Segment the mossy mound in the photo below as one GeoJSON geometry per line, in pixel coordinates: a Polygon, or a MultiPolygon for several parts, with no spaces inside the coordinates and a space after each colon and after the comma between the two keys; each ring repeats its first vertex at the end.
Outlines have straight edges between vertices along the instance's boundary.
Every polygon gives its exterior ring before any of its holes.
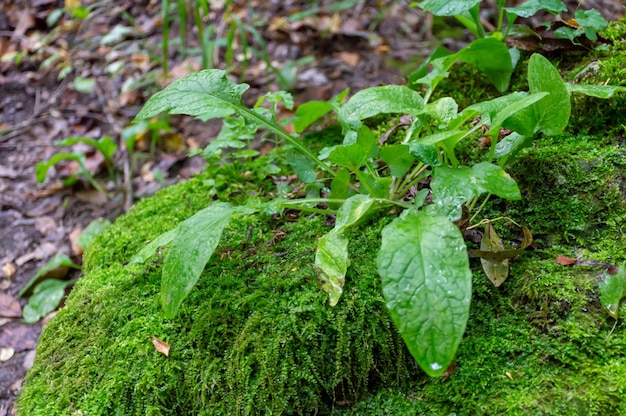
{"type": "MultiPolygon", "coordinates": [[[[363,415],[468,414],[597,415],[626,413],[626,325],[608,318],[599,301],[598,286],[604,272],[602,262],[621,263],[626,259],[626,199],[624,189],[624,148],[611,122],[611,134],[538,139],[533,148],[525,150],[511,168],[526,199],[511,204],[493,200],[484,210],[488,217],[506,215],[530,227],[540,244],[513,262],[509,279],[499,288],[494,288],[474,261],[473,299],[466,334],[455,357],[456,366],[446,378],[428,378],[416,365],[392,325],[383,300],[374,261],[382,227],[388,219],[351,231],[351,264],[342,301],[332,309],[318,284],[313,267],[316,239],[328,230],[324,217],[257,215],[233,220],[199,282],[173,321],[163,318],[159,303],[161,256],[144,265],[125,266],[131,256],[152,239],[204,207],[215,197],[240,202],[272,181],[248,181],[220,167],[144,200],[96,239],[85,255],[84,275],[42,335],[34,365],[28,375],[17,406],[21,416],[90,415],[168,415],[339,414],[363,415]],[[554,260],[560,255],[580,258],[578,266],[565,267],[554,260]],[[172,346],[168,357],[158,352],[152,344],[154,337],[172,346]]],[[[608,100],[608,106],[619,104],[621,99],[608,100]]]]}

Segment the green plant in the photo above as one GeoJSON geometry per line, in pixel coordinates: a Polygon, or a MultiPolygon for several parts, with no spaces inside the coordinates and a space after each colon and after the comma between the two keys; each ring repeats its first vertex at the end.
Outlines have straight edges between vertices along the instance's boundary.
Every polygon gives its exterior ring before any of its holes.
{"type": "MultiPolygon", "coordinates": [[[[413,2],[411,6],[416,6],[437,16],[453,16],[469,30],[477,39],[470,46],[454,54],[439,45],[418,69],[409,76],[409,83],[413,84],[427,73],[428,65],[437,58],[449,56],[452,63],[458,60],[472,64],[485,73],[501,93],[507,90],[510,77],[520,57],[519,51],[515,48],[507,48],[503,42],[508,36],[522,34],[540,36],[524,25],[514,25],[518,17],[527,18],[542,10],[557,15],[568,10],[564,2],[560,0],[529,0],[516,7],[505,7],[506,0],[496,0],[498,14],[494,31],[488,32],[482,22],[480,12],[480,0],[425,0],[421,2],[413,2]]],[[[573,43],[577,43],[576,38],[584,34],[591,41],[597,41],[597,31],[606,28],[608,24],[596,10],[577,10],[574,19],[567,22],[573,27],[562,27],[554,31],[556,37],[570,39],[573,43]]],[[[449,69],[449,64],[444,69],[449,69]]]]}
{"type": "MultiPolygon", "coordinates": [[[[570,91],[599,96],[626,90],[622,87],[566,85],[548,59],[536,54],[530,58],[528,69],[529,92],[518,92],[469,106],[461,111],[451,96],[428,102],[433,90],[441,79],[446,78],[451,59],[466,56],[461,53],[432,60],[433,70],[419,81],[428,87],[424,97],[407,87],[395,85],[370,88],[356,93],[344,106],[338,101],[310,104],[296,115],[295,125],[300,132],[317,119],[334,110],[344,133],[343,143],[323,149],[316,155],[295,135],[286,133],[276,121],[275,106],[247,108],[241,98],[248,85],[230,83],[223,71],[211,70],[196,73],[174,82],[149,100],[135,119],[142,120],[163,113],[191,115],[199,119],[224,118],[227,130],[234,124],[252,136],[261,126],[282,141],[286,159],[304,184],[322,184],[323,194],[295,200],[280,198],[263,201],[253,197],[243,206],[233,206],[226,202],[215,202],[151,242],[131,259],[131,263],[145,262],[159,247],[172,243],[163,263],[161,301],[166,316],[172,318],[193,287],[220,240],[222,232],[233,215],[250,215],[257,212],[276,213],[286,208],[336,216],[335,227],[318,240],[315,262],[322,288],[328,293],[330,306],[340,301],[349,260],[349,241],[343,232],[364,222],[391,216],[396,217],[383,229],[378,261],[378,268],[388,309],[394,323],[422,369],[430,375],[441,375],[452,361],[464,332],[469,313],[472,283],[466,246],[459,227],[477,227],[486,221],[470,225],[484,204],[476,205],[482,193],[512,200],[521,198],[516,181],[505,172],[504,166],[538,134],[557,135],[566,128],[570,114],[570,91]],[[382,140],[362,121],[381,114],[409,114],[413,120],[406,132],[382,140]],[[491,145],[484,162],[464,167],[454,151],[459,142],[478,135],[479,130],[491,138],[491,145]],[[499,138],[502,127],[513,131],[507,137],[499,138]]],[[[489,230],[489,238],[476,254],[486,259],[489,267],[506,267],[505,261],[518,254],[520,250],[505,250],[494,231],[489,230]]],[[[288,94],[269,94],[270,102],[282,101],[288,109],[292,104],[288,94]]]]}
{"type": "MultiPolygon", "coordinates": [[[[79,178],[83,177],[96,189],[108,197],[110,197],[109,193],[100,184],[93,176],[86,163],[86,154],[77,151],[72,153],[64,152],[55,154],[50,159],[38,163],[35,170],[37,181],[41,183],[45,180],[48,170],[53,166],[62,161],[74,161],[78,163],[78,169],[70,174],[64,181],[64,185],[70,186],[77,182],[79,178]]],[[[57,145],[64,146],[71,146],[80,143],[88,145],[96,149],[102,155],[104,164],[110,176],[115,179],[112,157],[117,149],[117,145],[108,135],[98,140],[85,137],[71,137],[56,142],[57,145]]]]}

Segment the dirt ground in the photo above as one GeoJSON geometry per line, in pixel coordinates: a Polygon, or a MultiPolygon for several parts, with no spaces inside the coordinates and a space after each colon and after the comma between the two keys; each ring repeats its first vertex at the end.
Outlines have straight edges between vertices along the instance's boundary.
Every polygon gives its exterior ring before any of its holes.
{"type": "MultiPolygon", "coordinates": [[[[111,221],[128,210],[134,202],[162,187],[181,181],[202,170],[203,159],[186,157],[189,151],[205,145],[219,132],[219,123],[198,124],[180,116],[169,119],[172,132],[161,131],[154,150],[147,139],[137,141],[134,153],[125,148],[122,133],[148,97],[166,83],[158,62],[163,35],[159,1],[144,2],[136,0],[84,2],[84,6],[93,5],[88,18],[81,22],[64,15],[50,28],[45,21],[65,4],[57,0],[7,1],[0,4],[0,117],[0,265],[4,276],[0,276],[0,416],[14,415],[13,400],[19,393],[24,375],[32,363],[39,332],[54,312],[35,324],[24,324],[21,313],[28,300],[17,293],[48,260],[60,252],[69,255],[74,262],[81,264],[81,250],[76,247],[76,239],[92,220],[103,218],[111,221]],[[62,151],[73,151],[84,155],[85,165],[108,195],[81,179],[71,187],[62,183],[80,167],[74,162],[60,164],[50,170],[43,184],[36,181],[36,165],[62,151]],[[77,136],[98,139],[109,135],[119,147],[112,159],[114,175],[110,175],[100,154],[85,146],[76,145],[70,149],[54,145],[57,140],[77,136]]],[[[313,57],[299,63],[292,84],[296,105],[312,99],[326,100],[348,87],[354,92],[370,86],[405,82],[405,76],[420,63],[414,57],[425,57],[440,40],[433,36],[432,19],[405,1],[382,2],[355,0],[350,8],[334,11],[329,0],[307,17],[288,19],[305,10],[310,1],[273,2],[255,0],[234,1],[231,12],[257,29],[266,43],[264,49],[253,35],[247,40],[253,49],[266,51],[271,64],[282,69],[305,57],[313,57]]],[[[265,91],[280,89],[275,76],[263,59],[236,60],[246,52],[236,49],[229,71],[252,86],[245,99],[251,104],[265,91]]],[[[171,29],[169,54],[170,79],[178,78],[201,67],[198,53],[184,54],[178,45],[178,25],[171,29]]],[[[229,14],[218,4],[206,17],[205,24],[214,28],[214,38],[227,38],[229,14]]],[[[621,0],[583,1],[582,8],[595,8],[611,21],[625,14],[621,0]]],[[[215,66],[226,69],[227,51],[223,46],[213,54],[215,66]]],[[[457,50],[468,39],[443,39],[444,45],[457,50]]],[[[196,36],[189,23],[186,36],[189,47],[197,47],[196,36]]],[[[62,279],[78,278],[79,271],[61,273],[62,279]]],[[[575,9],[577,2],[569,0],[570,11],[575,9]]],[[[243,41],[235,36],[241,49],[243,41]]]]}

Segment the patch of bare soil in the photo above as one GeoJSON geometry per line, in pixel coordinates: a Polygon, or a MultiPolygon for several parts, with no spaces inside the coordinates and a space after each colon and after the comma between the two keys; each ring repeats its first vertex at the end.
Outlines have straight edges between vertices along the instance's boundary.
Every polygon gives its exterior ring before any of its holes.
{"type": "MultiPolygon", "coordinates": [[[[184,180],[202,169],[203,159],[185,157],[189,151],[205,145],[218,133],[220,122],[199,124],[181,116],[168,119],[172,131],[156,130],[156,144],[153,148],[149,135],[140,135],[131,153],[121,135],[148,96],[162,87],[167,79],[175,79],[200,68],[200,58],[194,53],[185,54],[177,46],[178,28],[175,24],[170,30],[169,75],[166,79],[158,63],[163,30],[158,1],[83,1],[83,6],[90,8],[89,17],[82,21],[64,14],[50,27],[46,21],[70,2],[57,0],[5,1],[0,4],[0,115],[0,329],[0,416],[14,415],[13,400],[19,393],[24,375],[33,362],[38,335],[52,313],[39,322],[25,325],[21,315],[28,300],[17,293],[50,258],[62,252],[80,265],[82,250],[76,247],[76,238],[91,221],[102,217],[111,221],[128,210],[137,199],[147,196],[162,187],[184,180]],[[65,161],[49,171],[43,184],[35,179],[36,165],[61,152],[74,152],[83,156],[85,167],[107,194],[99,191],[82,178],[70,187],[63,183],[81,168],[75,161],[65,161]],[[113,177],[107,170],[101,154],[79,144],[69,148],[56,145],[57,140],[76,136],[99,139],[109,135],[119,147],[113,157],[113,177]]],[[[309,10],[310,1],[285,1],[239,0],[227,11],[216,1],[204,22],[215,29],[215,38],[226,39],[229,27],[228,13],[235,13],[241,20],[257,27],[265,42],[265,49],[252,34],[246,41],[257,51],[266,51],[270,64],[282,69],[298,61],[292,83],[296,104],[315,99],[326,100],[348,87],[353,92],[371,86],[404,82],[404,75],[389,67],[394,62],[405,62],[428,54],[435,43],[431,31],[432,19],[404,1],[386,2],[355,0],[351,8],[335,10],[332,1],[319,1],[320,8],[295,20],[292,16],[309,10]]],[[[224,47],[214,53],[215,66],[231,70],[232,75],[252,85],[246,99],[253,104],[259,94],[279,88],[275,74],[264,60],[251,55],[248,63],[238,57],[226,68],[224,47]]],[[[611,20],[624,14],[620,0],[584,2],[585,8],[595,7],[611,20]]],[[[186,34],[189,47],[198,48],[195,31],[188,26],[186,34]]],[[[56,278],[70,279],[78,277],[78,272],[57,273],[56,278]]],[[[446,41],[454,48],[455,40],[446,41]]]]}

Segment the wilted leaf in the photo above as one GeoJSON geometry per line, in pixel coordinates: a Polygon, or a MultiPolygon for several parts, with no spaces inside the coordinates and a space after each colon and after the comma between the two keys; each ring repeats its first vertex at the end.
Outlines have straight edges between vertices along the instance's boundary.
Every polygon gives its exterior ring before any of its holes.
{"type": "Polygon", "coordinates": [[[152,342],[155,349],[162,354],[168,357],[169,357],[170,345],[160,340],[154,336],[152,336],[152,342]]]}
{"type": "Polygon", "coordinates": [[[564,256],[559,256],[555,259],[558,264],[566,266],[573,265],[577,263],[577,260],[573,258],[571,258],[564,256]]]}
{"type": "Polygon", "coordinates": [[[330,306],[335,306],[339,300],[343,290],[343,286],[345,282],[345,276],[349,262],[347,248],[348,244],[348,240],[335,230],[331,231],[319,239],[315,259],[315,265],[318,270],[319,278],[322,284],[322,288],[329,296],[329,302],[330,306]]]}
{"type": "MultiPolygon", "coordinates": [[[[500,261],[492,261],[481,257],[481,263],[485,273],[495,287],[498,287],[507,279],[509,271],[509,259],[504,259],[500,261]]],[[[486,226],[481,243],[481,250],[495,252],[504,251],[505,249],[504,245],[494,229],[493,225],[489,222],[486,226]]]]}

